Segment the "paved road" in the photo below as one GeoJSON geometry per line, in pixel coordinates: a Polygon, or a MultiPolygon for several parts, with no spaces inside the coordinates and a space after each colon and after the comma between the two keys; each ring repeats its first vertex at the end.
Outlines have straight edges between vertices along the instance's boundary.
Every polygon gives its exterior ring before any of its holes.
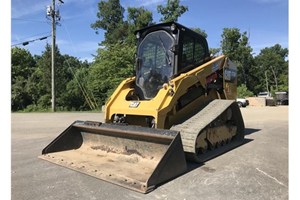
{"type": "Polygon", "coordinates": [[[37,158],[43,148],[48,144],[62,131],[75,120],[93,120],[102,121],[104,115],[100,113],[12,113],[12,157],[11,170],[12,200],[65,200],[132,199],[145,199],[192,200],[201,199],[212,200],[227,199],[234,200],[247,199],[251,200],[272,199],[288,200],[288,107],[281,107],[249,107],[241,109],[246,124],[246,140],[245,144],[235,149],[209,161],[202,165],[188,164],[191,170],[183,175],[162,185],[149,194],[141,194],[56,165],[37,158]]]}

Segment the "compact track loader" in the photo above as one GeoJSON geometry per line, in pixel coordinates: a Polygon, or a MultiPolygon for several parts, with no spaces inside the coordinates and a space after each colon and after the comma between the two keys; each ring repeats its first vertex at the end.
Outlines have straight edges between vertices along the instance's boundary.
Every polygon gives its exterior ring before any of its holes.
{"type": "Polygon", "coordinates": [[[41,158],[57,164],[139,192],[146,193],[152,190],[158,185],[176,177],[186,172],[187,166],[186,160],[194,161],[199,163],[204,162],[241,144],[244,138],[244,123],[239,107],[235,101],[237,94],[237,68],[226,56],[211,57],[206,39],[199,34],[175,22],[171,22],[150,26],[135,32],[138,41],[136,57],[136,76],[124,80],[116,89],[105,105],[105,122],[81,121],[76,121],[72,124],[46,147],[42,151],[41,158]]]}

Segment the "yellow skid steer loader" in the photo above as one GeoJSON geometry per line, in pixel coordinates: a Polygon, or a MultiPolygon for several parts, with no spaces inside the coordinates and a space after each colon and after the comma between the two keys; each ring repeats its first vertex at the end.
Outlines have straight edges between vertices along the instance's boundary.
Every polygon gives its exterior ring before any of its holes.
{"type": "Polygon", "coordinates": [[[136,61],[136,76],[128,78],[121,83],[116,89],[105,105],[105,122],[81,121],[76,121],[72,124],[47,146],[43,150],[40,158],[118,185],[140,192],[146,193],[152,190],[158,185],[187,172],[187,160],[202,163],[241,144],[244,138],[244,123],[239,107],[235,101],[237,94],[237,68],[226,56],[211,57],[206,39],[199,34],[180,24],[172,22],[150,26],[135,32],[138,41],[136,61]]]}

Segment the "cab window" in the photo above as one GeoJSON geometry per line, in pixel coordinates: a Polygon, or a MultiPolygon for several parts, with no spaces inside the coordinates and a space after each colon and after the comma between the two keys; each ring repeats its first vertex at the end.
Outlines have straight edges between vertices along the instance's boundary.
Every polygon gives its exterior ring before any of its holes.
{"type": "Polygon", "coordinates": [[[178,67],[179,70],[177,71],[183,71],[185,68],[195,66],[201,64],[205,58],[205,47],[201,40],[194,37],[188,35],[184,35],[183,37],[182,44],[182,48],[181,61],[179,66],[178,67]]]}

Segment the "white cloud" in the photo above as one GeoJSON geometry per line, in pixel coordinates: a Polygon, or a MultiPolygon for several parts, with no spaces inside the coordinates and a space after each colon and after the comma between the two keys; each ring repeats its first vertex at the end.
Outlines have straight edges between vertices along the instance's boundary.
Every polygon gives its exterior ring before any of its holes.
{"type": "Polygon", "coordinates": [[[146,0],[148,1],[142,0],[126,0],[123,2],[121,2],[122,6],[127,7],[153,7],[158,5],[161,4],[165,3],[165,0],[146,0]]]}
{"type": "Polygon", "coordinates": [[[79,60],[85,62],[83,61],[88,61],[89,63],[93,62],[95,58],[92,56],[88,57],[79,58],[79,60]]]}
{"type": "MultiPolygon", "coordinates": [[[[161,4],[165,2],[165,0],[150,0],[146,1],[142,1],[142,6],[148,7],[146,6],[151,6],[156,5],[154,6],[161,4]]],[[[141,0],[140,1],[141,3],[141,0]]]]}
{"type": "Polygon", "coordinates": [[[60,39],[58,40],[56,40],[56,44],[59,46],[70,45],[70,42],[66,40],[60,39]]]}

